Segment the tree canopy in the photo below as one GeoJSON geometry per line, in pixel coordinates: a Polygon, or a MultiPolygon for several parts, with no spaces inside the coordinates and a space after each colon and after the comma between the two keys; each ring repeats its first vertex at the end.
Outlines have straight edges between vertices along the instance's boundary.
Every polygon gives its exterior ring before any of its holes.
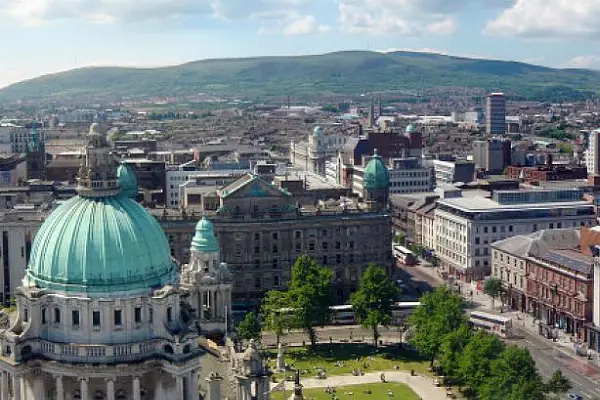
{"type": "Polygon", "coordinates": [[[504,349],[504,345],[497,336],[483,331],[477,331],[470,339],[463,349],[459,357],[458,364],[458,371],[462,381],[474,391],[478,391],[481,386],[488,378],[491,372],[491,363],[501,354],[504,349]]]}
{"type": "Polygon", "coordinates": [[[446,287],[439,287],[434,291],[426,294],[421,297],[420,304],[409,318],[409,323],[413,328],[415,332],[411,342],[417,347],[422,354],[430,359],[432,365],[437,355],[441,345],[446,335],[456,330],[467,321],[464,313],[465,307],[465,303],[461,296],[453,293],[446,287]]]}
{"type": "Polygon", "coordinates": [[[254,339],[259,341],[261,337],[261,327],[257,315],[253,312],[248,312],[240,323],[237,328],[237,333],[240,338],[246,340],[254,339]]]}
{"type": "Polygon", "coordinates": [[[292,268],[292,275],[287,296],[288,307],[293,309],[295,323],[308,334],[312,345],[316,344],[316,333],[314,327],[325,324],[329,317],[329,308],[331,305],[331,290],[332,272],[327,268],[321,267],[315,260],[305,255],[298,258],[295,262],[292,268]]]}
{"type": "Polygon", "coordinates": [[[361,279],[359,290],[352,295],[351,300],[357,321],[364,327],[372,330],[373,334],[373,339],[376,347],[379,336],[378,325],[388,326],[392,320],[392,307],[400,292],[399,288],[389,279],[384,269],[372,264],[368,266],[361,279]]]}
{"type": "Polygon", "coordinates": [[[273,290],[268,292],[263,300],[261,310],[261,321],[263,330],[270,331],[276,336],[277,344],[279,344],[281,336],[285,333],[286,330],[293,327],[293,320],[289,313],[283,312],[284,309],[288,307],[288,303],[287,292],[273,290]]]}

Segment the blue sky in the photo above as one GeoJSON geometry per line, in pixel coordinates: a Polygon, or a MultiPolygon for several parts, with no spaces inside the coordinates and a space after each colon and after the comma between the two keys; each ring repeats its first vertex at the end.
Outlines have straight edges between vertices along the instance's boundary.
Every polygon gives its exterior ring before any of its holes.
{"type": "Polygon", "coordinates": [[[316,54],[340,50],[361,49],[378,51],[399,50],[427,51],[461,56],[516,60],[557,67],[600,68],[600,0],[0,0],[0,87],[21,80],[52,72],[93,65],[153,66],[177,64],[198,59],[274,55],[316,54]]]}

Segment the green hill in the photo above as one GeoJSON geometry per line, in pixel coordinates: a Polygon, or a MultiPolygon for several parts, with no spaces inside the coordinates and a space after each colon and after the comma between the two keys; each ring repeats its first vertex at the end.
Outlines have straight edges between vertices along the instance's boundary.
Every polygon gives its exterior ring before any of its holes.
{"type": "Polygon", "coordinates": [[[600,72],[577,69],[555,69],[514,62],[462,58],[442,55],[406,52],[384,53],[360,51],[348,51],[320,55],[289,57],[265,57],[238,59],[221,59],[197,61],[177,66],[147,69],[111,67],[91,67],[43,76],[11,85],[0,90],[0,102],[13,102],[19,100],[42,101],[54,100],[136,98],[186,96],[201,92],[248,97],[353,95],[370,91],[409,92],[419,91],[432,92],[464,93],[466,89],[475,89],[475,92],[501,90],[515,97],[553,101],[577,99],[592,96],[600,87],[600,72]]]}

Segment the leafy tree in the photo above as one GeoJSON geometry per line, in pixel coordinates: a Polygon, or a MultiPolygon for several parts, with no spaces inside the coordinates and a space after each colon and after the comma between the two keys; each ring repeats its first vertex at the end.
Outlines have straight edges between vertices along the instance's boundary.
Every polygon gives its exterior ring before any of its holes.
{"type": "Polygon", "coordinates": [[[276,336],[277,344],[279,344],[281,336],[285,333],[286,330],[292,327],[293,323],[289,314],[281,311],[288,306],[287,294],[285,292],[272,290],[268,292],[263,300],[261,310],[261,321],[263,330],[272,331],[276,336]]]}
{"type": "Polygon", "coordinates": [[[393,241],[396,245],[397,244],[403,245],[405,241],[405,237],[406,238],[404,234],[397,234],[393,237],[393,241]]]}
{"type": "Polygon", "coordinates": [[[469,342],[473,334],[471,327],[467,324],[463,324],[456,330],[450,333],[445,336],[440,347],[439,362],[445,374],[449,376],[456,377],[458,372],[459,360],[464,348],[469,342]]]}
{"type": "Polygon", "coordinates": [[[399,288],[389,279],[383,268],[370,264],[364,273],[361,280],[359,290],[352,295],[351,301],[358,322],[364,327],[372,330],[374,343],[376,347],[380,335],[378,329],[379,325],[387,326],[392,320],[392,307],[400,292],[399,288]]]}
{"type": "Polygon", "coordinates": [[[294,315],[295,323],[309,335],[311,345],[316,344],[316,333],[314,327],[318,325],[322,325],[328,320],[331,303],[331,291],[332,271],[321,266],[308,256],[305,255],[298,258],[295,262],[292,268],[292,276],[287,295],[288,299],[288,306],[294,310],[294,315]]]}
{"type": "Polygon", "coordinates": [[[557,396],[558,395],[568,392],[572,387],[570,380],[563,374],[561,370],[556,370],[553,374],[548,382],[547,381],[546,388],[547,392],[551,393],[557,396]]]}
{"type": "Polygon", "coordinates": [[[490,278],[485,281],[484,288],[484,293],[492,298],[492,308],[494,308],[494,300],[501,295],[502,291],[502,281],[497,278],[490,278]]]}
{"type": "Polygon", "coordinates": [[[483,384],[478,392],[480,400],[502,400],[537,399],[542,400],[546,398],[545,393],[546,389],[528,350],[514,346],[510,346],[500,354],[498,358],[491,362],[491,373],[488,379],[483,384]]]}
{"type": "Polygon", "coordinates": [[[504,349],[504,345],[497,336],[483,331],[479,331],[473,335],[460,354],[458,362],[458,374],[464,383],[476,393],[483,383],[487,380],[491,373],[491,362],[499,356],[504,349]]]}
{"type": "Polygon", "coordinates": [[[254,339],[256,340],[260,340],[261,334],[261,326],[256,314],[253,312],[248,312],[240,323],[237,328],[237,333],[240,338],[246,340],[254,339]]]}
{"type": "Polygon", "coordinates": [[[441,345],[446,335],[456,330],[467,321],[464,314],[465,304],[461,296],[451,292],[446,286],[442,287],[438,287],[435,291],[427,293],[421,297],[420,306],[416,308],[409,318],[409,324],[414,330],[414,334],[411,341],[419,350],[422,354],[430,359],[432,365],[438,354],[441,345]]]}
{"type": "Polygon", "coordinates": [[[439,267],[440,263],[440,261],[439,257],[434,255],[434,257],[433,255],[429,261],[429,262],[433,268],[435,268],[439,267]]]}

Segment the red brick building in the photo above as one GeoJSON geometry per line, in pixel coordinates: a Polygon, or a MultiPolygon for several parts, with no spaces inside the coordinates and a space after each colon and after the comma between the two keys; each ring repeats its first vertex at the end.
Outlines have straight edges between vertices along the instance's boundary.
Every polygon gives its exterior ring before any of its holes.
{"type": "Polygon", "coordinates": [[[574,334],[582,338],[586,335],[585,326],[592,319],[593,309],[593,257],[584,254],[577,250],[551,250],[535,257],[529,257],[526,264],[526,295],[529,311],[537,318],[551,327],[558,327],[568,334],[574,334]]]}
{"type": "Polygon", "coordinates": [[[540,182],[566,180],[577,179],[587,179],[587,170],[585,166],[573,166],[545,165],[543,166],[528,167],[522,166],[509,166],[507,169],[507,174],[509,178],[518,179],[522,179],[526,182],[540,182]]]}

